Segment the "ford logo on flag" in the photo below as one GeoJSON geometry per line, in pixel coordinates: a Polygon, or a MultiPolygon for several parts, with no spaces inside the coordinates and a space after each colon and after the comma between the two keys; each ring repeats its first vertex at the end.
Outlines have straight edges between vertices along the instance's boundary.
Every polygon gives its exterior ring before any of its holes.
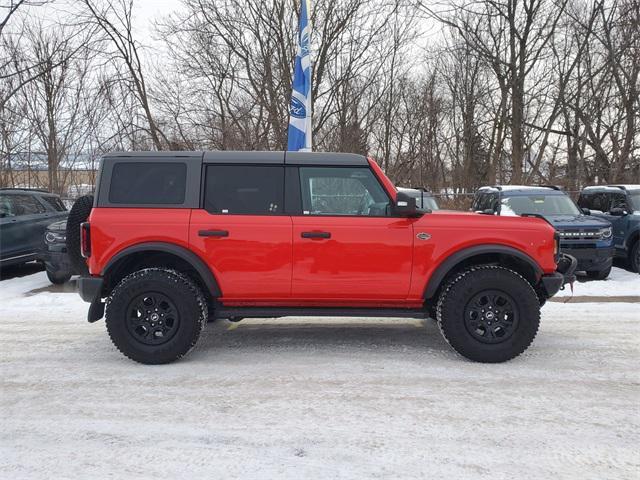
{"type": "Polygon", "coordinates": [[[304,104],[297,98],[293,97],[291,100],[290,113],[294,117],[302,119],[306,117],[306,109],[304,104]]]}
{"type": "Polygon", "coordinates": [[[309,34],[305,31],[302,36],[302,37],[300,41],[300,47],[302,56],[308,55],[310,52],[310,47],[309,34]]]}

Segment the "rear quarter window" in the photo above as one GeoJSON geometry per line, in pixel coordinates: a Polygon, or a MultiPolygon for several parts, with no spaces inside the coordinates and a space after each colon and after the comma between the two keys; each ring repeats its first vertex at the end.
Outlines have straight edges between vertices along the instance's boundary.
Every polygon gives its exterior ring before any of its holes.
{"type": "Polygon", "coordinates": [[[109,202],[115,204],[142,205],[151,205],[155,204],[174,205],[184,204],[185,199],[187,168],[185,163],[153,162],[121,162],[114,165],[109,192],[109,202]]]}

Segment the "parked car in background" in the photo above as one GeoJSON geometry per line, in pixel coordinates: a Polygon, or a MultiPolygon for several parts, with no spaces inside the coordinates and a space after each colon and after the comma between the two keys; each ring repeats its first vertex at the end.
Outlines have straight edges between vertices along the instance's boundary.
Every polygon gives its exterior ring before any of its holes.
{"type": "Polygon", "coordinates": [[[45,230],[44,239],[44,245],[43,258],[45,265],[47,275],[50,281],[55,284],[61,284],[67,282],[74,273],[67,250],[66,233],[67,219],[49,224],[45,230]]]}
{"type": "Polygon", "coordinates": [[[416,205],[418,209],[425,210],[438,210],[439,208],[436,200],[431,193],[427,190],[423,188],[414,188],[398,187],[397,190],[406,194],[416,199],[416,205]]]}
{"type": "Polygon", "coordinates": [[[65,219],[68,213],[59,196],[43,190],[20,188],[1,188],[0,193],[0,266],[19,265],[30,261],[42,259],[43,241],[45,230],[50,223],[60,220],[65,219]]]}
{"type": "Polygon", "coordinates": [[[523,216],[530,215],[543,217],[556,228],[560,236],[560,245],[561,251],[576,258],[578,262],[577,270],[586,272],[589,277],[601,280],[607,278],[610,272],[614,253],[611,223],[604,219],[584,214],[567,194],[557,187],[551,186],[514,186],[489,186],[480,188],[475,194],[472,206],[472,210],[478,213],[506,216],[523,216]]]}
{"type": "Polygon", "coordinates": [[[626,259],[632,271],[640,272],[640,184],[634,185],[620,185],[590,186],[583,189],[578,200],[578,205],[593,215],[609,220],[613,227],[613,241],[615,249],[615,256],[626,259]]]}

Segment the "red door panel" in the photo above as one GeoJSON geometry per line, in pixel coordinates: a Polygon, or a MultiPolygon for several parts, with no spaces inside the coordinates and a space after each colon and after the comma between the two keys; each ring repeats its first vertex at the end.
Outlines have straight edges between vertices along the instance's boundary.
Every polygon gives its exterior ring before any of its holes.
{"type": "Polygon", "coordinates": [[[411,277],[413,241],[412,219],[372,217],[297,216],[293,219],[293,265],[292,296],[307,303],[369,305],[380,305],[399,302],[408,296],[411,277]]]}
{"type": "Polygon", "coordinates": [[[206,261],[216,276],[223,295],[222,301],[228,304],[240,304],[259,303],[266,300],[290,298],[292,266],[291,216],[211,214],[205,210],[199,209],[192,212],[189,234],[190,248],[206,261]]]}

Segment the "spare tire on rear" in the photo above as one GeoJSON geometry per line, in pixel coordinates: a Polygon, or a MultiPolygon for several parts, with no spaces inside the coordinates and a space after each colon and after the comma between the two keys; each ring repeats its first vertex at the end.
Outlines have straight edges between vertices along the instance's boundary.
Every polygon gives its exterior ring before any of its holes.
{"type": "Polygon", "coordinates": [[[70,211],[67,219],[66,238],[67,249],[70,262],[73,268],[74,273],[82,275],[88,274],[88,268],[85,260],[81,254],[81,249],[80,226],[83,222],[87,221],[93,205],[94,199],[94,195],[85,195],[78,198],[73,205],[70,211]]]}

